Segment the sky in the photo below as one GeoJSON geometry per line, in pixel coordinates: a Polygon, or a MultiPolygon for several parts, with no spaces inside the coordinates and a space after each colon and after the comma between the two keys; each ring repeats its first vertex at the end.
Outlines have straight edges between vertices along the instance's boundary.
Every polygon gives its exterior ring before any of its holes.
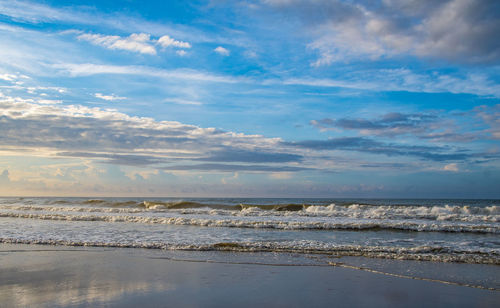
{"type": "Polygon", "coordinates": [[[500,1],[490,0],[365,0],[145,1],[35,1],[0,0],[0,196],[286,197],[475,198],[500,198],[500,1]]]}

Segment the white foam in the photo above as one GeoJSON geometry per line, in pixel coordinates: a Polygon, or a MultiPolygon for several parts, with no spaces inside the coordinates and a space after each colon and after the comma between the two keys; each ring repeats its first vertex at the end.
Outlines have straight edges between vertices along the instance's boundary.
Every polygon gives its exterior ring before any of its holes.
{"type": "Polygon", "coordinates": [[[395,220],[340,219],[323,219],[319,220],[301,219],[266,219],[266,217],[255,217],[253,220],[246,217],[235,217],[231,219],[206,216],[207,217],[169,216],[113,215],[108,213],[99,215],[79,215],[56,213],[50,213],[0,212],[0,217],[35,219],[48,220],[85,221],[119,222],[136,223],[186,225],[216,227],[263,228],[268,228],[288,230],[357,230],[380,229],[419,231],[465,232],[476,233],[500,233],[500,224],[476,224],[452,222],[453,223],[419,220],[395,220]]]}
{"type": "Polygon", "coordinates": [[[395,220],[411,220],[418,219],[440,221],[482,223],[495,223],[500,222],[500,207],[495,205],[482,208],[465,206],[435,206],[431,207],[421,206],[378,206],[354,204],[347,206],[340,206],[333,204],[326,206],[307,206],[301,211],[284,211],[264,210],[257,207],[245,207],[240,211],[220,209],[205,207],[173,209],[166,208],[164,204],[148,203],[145,207],[124,207],[67,206],[21,205],[0,205],[0,210],[33,211],[66,212],[124,213],[161,212],[172,212],[172,213],[226,216],[299,217],[340,217],[362,219],[395,220]]]}
{"type": "Polygon", "coordinates": [[[365,218],[374,219],[419,219],[472,222],[476,221],[491,222],[500,222],[500,206],[490,206],[482,208],[478,207],[462,206],[448,206],[450,205],[429,207],[423,206],[378,206],[354,204],[347,206],[339,206],[332,204],[328,206],[310,206],[305,208],[304,212],[314,215],[318,215],[340,217],[365,218]]]}

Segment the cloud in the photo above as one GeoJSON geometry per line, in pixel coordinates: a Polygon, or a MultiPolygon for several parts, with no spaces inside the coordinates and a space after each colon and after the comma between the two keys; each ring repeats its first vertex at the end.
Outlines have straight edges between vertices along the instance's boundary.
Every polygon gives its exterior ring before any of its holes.
{"type": "Polygon", "coordinates": [[[443,74],[436,71],[431,71],[423,73],[417,73],[405,68],[399,69],[359,70],[344,76],[342,79],[323,79],[302,77],[285,79],[279,82],[286,85],[298,85],[318,87],[329,87],[376,91],[400,91],[433,93],[473,94],[483,96],[492,96],[500,99],[500,84],[493,80],[483,73],[470,73],[464,76],[456,76],[449,74],[443,74]]]}
{"type": "Polygon", "coordinates": [[[423,21],[418,32],[423,37],[415,48],[415,54],[443,58],[453,61],[475,63],[498,63],[500,59],[500,43],[496,38],[500,30],[500,2],[493,0],[454,0],[446,2],[435,10],[432,7],[423,21]]]}
{"type": "Polygon", "coordinates": [[[174,171],[178,170],[195,171],[208,171],[231,172],[238,171],[261,172],[296,172],[300,171],[309,170],[309,168],[288,166],[273,166],[261,165],[223,164],[196,164],[192,165],[185,165],[169,166],[162,169],[174,171]]]}
{"type": "MultiPolygon", "coordinates": [[[[429,57],[468,63],[497,63],[500,58],[500,43],[494,39],[500,24],[498,1],[486,0],[448,0],[438,1],[426,0],[418,1],[408,0],[400,1],[392,0],[370,1],[366,0],[348,1],[334,0],[264,1],[264,9],[272,9],[286,15],[287,20],[295,18],[302,22],[296,32],[305,30],[310,42],[307,46],[320,55],[313,65],[327,65],[339,60],[360,59],[375,59],[410,54],[422,57],[429,57]]],[[[50,23],[90,25],[115,29],[126,32],[148,33],[160,37],[167,33],[171,36],[191,41],[227,43],[249,45],[247,38],[228,38],[206,34],[195,28],[184,25],[174,25],[148,21],[118,13],[102,13],[91,7],[74,6],[54,7],[34,2],[9,0],[0,2],[0,11],[2,15],[16,22],[35,23],[50,23]]]]}
{"type": "MultiPolygon", "coordinates": [[[[413,163],[415,167],[438,165],[432,170],[437,170],[442,162],[451,163],[481,163],[499,159],[498,153],[484,153],[465,150],[447,145],[430,145],[394,140],[388,142],[366,137],[342,137],[320,140],[285,141],[279,138],[268,138],[258,135],[250,135],[210,128],[204,128],[173,121],[157,121],[151,118],[133,117],[115,110],[64,104],[41,104],[35,99],[10,98],[4,95],[0,100],[0,152],[4,155],[31,155],[54,158],[77,158],[98,163],[177,171],[236,172],[253,172],[257,173],[315,171],[330,172],[347,168],[351,170],[368,168],[401,169],[413,163]],[[388,161],[386,157],[404,157],[388,161]],[[358,152],[366,157],[353,155],[358,152]]],[[[423,125],[434,117],[421,114],[388,113],[377,118],[364,121],[338,122],[345,127],[380,129],[392,129],[397,126],[412,125],[423,125]]],[[[336,119],[321,123],[336,125],[336,119]]],[[[478,117],[488,110],[477,109],[478,117]]]]}
{"type": "Polygon", "coordinates": [[[446,171],[457,172],[459,171],[459,169],[456,163],[452,163],[445,165],[442,170],[446,171]]]}
{"type": "MultiPolygon", "coordinates": [[[[59,94],[67,93],[67,88],[48,86],[41,86],[33,84],[33,80],[31,77],[18,73],[0,73],[0,79],[7,83],[9,85],[0,85],[0,88],[6,89],[19,90],[25,91],[30,94],[36,94],[37,92],[46,91],[55,92],[59,94]]],[[[3,95],[0,91],[0,98],[3,95]]]]}
{"type": "Polygon", "coordinates": [[[204,128],[172,121],[156,121],[150,118],[132,117],[114,110],[71,105],[43,105],[35,101],[0,99],[0,146],[5,150],[19,148],[36,150],[39,155],[53,157],[75,157],[95,160],[112,164],[136,166],[151,166],[175,170],[192,170],[249,171],[263,172],[270,171],[298,171],[307,169],[286,165],[290,163],[299,162],[303,159],[301,155],[290,153],[279,147],[280,139],[222,131],[214,128],[204,128]],[[200,161],[208,164],[193,164],[200,161]]]}
{"type": "Polygon", "coordinates": [[[191,44],[187,42],[184,42],[176,40],[167,35],[164,35],[158,39],[157,44],[158,44],[163,47],[168,47],[170,46],[180,48],[191,48],[191,44]]]}
{"type": "MultiPolygon", "coordinates": [[[[181,48],[191,48],[191,43],[176,40],[167,35],[161,36],[158,40],[152,39],[150,34],[142,33],[134,33],[127,37],[122,37],[113,35],[91,34],[81,34],[77,36],[78,39],[87,41],[95,45],[101,46],[110,49],[117,49],[130,51],[145,54],[156,55],[157,51],[155,45],[158,45],[164,48],[170,47],[181,48]]],[[[180,55],[185,55],[185,51],[179,50],[176,53],[180,55]]]]}
{"type": "MultiPolygon", "coordinates": [[[[171,36],[198,42],[214,42],[229,41],[233,44],[242,44],[233,37],[228,38],[210,35],[199,29],[185,24],[178,24],[168,23],[161,21],[156,22],[139,17],[135,15],[128,14],[123,10],[108,12],[99,11],[95,6],[71,5],[57,5],[51,6],[32,1],[0,0],[0,15],[17,23],[46,24],[55,24],[73,27],[76,25],[82,25],[86,30],[89,26],[94,27],[117,30],[122,33],[149,33],[154,36],[159,37],[164,36],[166,32],[171,36]]],[[[0,28],[5,25],[0,24],[0,28]]],[[[123,7],[127,7],[125,3],[123,7]]]]}
{"type": "Polygon", "coordinates": [[[164,100],[164,102],[173,103],[181,105],[186,105],[199,106],[203,105],[203,103],[198,101],[182,99],[180,98],[168,98],[164,100]]]}
{"type": "Polygon", "coordinates": [[[84,40],[89,42],[95,45],[101,46],[110,49],[114,49],[125,50],[145,54],[156,55],[156,50],[152,43],[151,39],[149,34],[141,33],[134,33],[127,37],[113,36],[109,35],[93,34],[82,34],[77,37],[80,40],[84,40]]]}
{"type": "Polygon", "coordinates": [[[229,56],[230,52],[229,50],[221,46],[219,46],[213,50],[215,51],[215,52],[221,55],[225,56],[229,56]]]}
{"type": "Polygon", "coordinates": [[[29,79],[29,77],[25,75],[17,74],[2,73],[1,75],[0,73],[0,80],[1,80],[18,83],[22,84],[23,81],[21,80],[25,79],[29,79]]]}
{"type": "Polygon", "coordinates": [[[86,14],[78,15],[68,11],[56,9],[42,4],[31,2],[11,0],[6,1],[0,1],[0,15],[8,16],[16,21],[35,23],[58,21],[79,22],[90,22],[93,20],[87,16],[82,16],[86,14]]]}
{"type": "Polygon", "coordinates": [[[293,177],[292,173],[288,172],[274,172],[269,175],[269,178],[274,179],[282,180],[289,179],[293,178],[293,177]]]}
{"type": "Polygon", "coordinates": [[[380,169],[378,168],[387,169],[405,169],[414,170],[415,166],[411,164],[401,163],[387,163],[381,162],[379,163],[364,163],[360,165],[360,167],[365,168],[375,168],[380,169]]]}
{"type": "Polygon", "coordinates": [[[302,161],[303,157],[299,155],[287,153],[278,153],[270,152],[254,151],[244,150],[226,147],[221,151],[216,152],[212,153],[205,157],[200,158],[196,159],[201,161],[224,162],[237,162],[260,163],[271,163],[294,162],[298,162],[302,161]]]}
{"type": "Polygon", "coordinates": [[[354,118],[342,118],[336,119],[326,118],[319,120],[313,120],[309,123],[322,131],[343,131],[347,130],[356,131],[365,136],[378,136],[391,137],[403,135],[410,136],[414,136],[420,139],[434,141],[463,142],[469,142],[480,138],[480,132],[459,132],[464,127],[460,127],[449,119],[445,119],[434,114],[422,113],[407,113],[391,112],[374,119],[354,118]]]}
{"type": "Polygon", "coordinates": [[[484,122],[490,127],[485,131],[494,139],[500,139],[500,104],[492,106],[480,106],[475,108],[476,117],[480,118],[484,122]]]}
{"type": "Polygon", "coordinates": [[[62,100],[55,100],[43,99],[39,99],[38,98],[37,103],[42,104],[50,105],[51,104],[61,104],[62,102],[62,100]]]}
{"type": "Polygon", "coordinates": [[[163,158],[152,155],[142,154],[120,154],[110,153],[88,152],[81,152],[57,152],[56,156],[63,157],[90,158],[96,159],[102,159],[101,162],[113,164],[133,166],[149,166],[164,163],[169,161],[163,158]]]}
{"type": "Polygon", "coordinates": [[[87,63],[82,63],[78,64],[74,63],[52,64],[51,66],[55,69],[68,74],[74,77],[79,76],[88,76],[102,74],[133,75],[163,78],[197,81],[231,83],[245,82],[246,79],[236,77],[217,75],[192,69],[177,69],[171,70],[159,69],[151,67],[143,66],[113,65],[106,65],[87,63]]]}
{"type": "Polygon", "coordinates": [[[460,63],[500,63],[500,42],[495,38],[500,31],[500,2],[492,0],[474,0],[416,1],[410,0],[356,1],[324,0],[313,1],[299,0],[279,1],[262,1],[287,16],[297,16],[302,22],[313,39],[308,47],[319,52],[319,58],[311,64],[315,66],[329,65],[337,61],[365,58],[374,59],[410,54],[420,57],[432,57],[460,63]]]}
{"type": "Polygon", "coordinates": [[[101,93],[95,93],[95,97],[105,100],[109,101],[122,100],[126,99],[126,97],[123,97],[117,96],[113,94],[109,95],[105,95],[101,93]]]}
{"type": "Polygon", "coordinates": [[[6,169],[1,173],[0,174],[0,183],[6,183],[10,182],[9,173],[10,172],[6,169]]]}
{"type": "Polygon", "coordinates": [[[429,74],[419,74],[407,69],[390,69],[363,71],[357,71],[341,79],[328,79],[306,78],[265,79],[260,81],[246,77],[236,76],[218,75],[207,72],[191,69],[181,69],[167,70],[144,66],[118,65],[110,65],[87,63],[58,63],[50,65],[55,69],[74,76],[88,76],[100,74],[120,74],[146,76],[213,82],[232,83],[241,83],[270,85],[301,86],[335,88],[343,88],[374,91],[401,91],[431,93],[438,93],[471,94],[483,96],[492,96],[500,98],[500,85],[482,74],[470,74],[464,78],[440,74],[436,72],[429,72],[429,74]]]}
{"type": "Polygon", "coordinates": [[[387,143],[363,137],[341,137],[325,140],[306,140],[294,142],[285,142],[282,144],[289,146],[314,150],[334,150],[353,151],[365,153],[385,155],[390,157],[393,156],[406,156],[417,157],[423,159],[435,161],[464,160],[470,158],[470,154],[444,147],[435,146],[411,145],[391,143],[387,143]]]}
{"type": "Polygon", "coordinates": [[[0,92],[0,102],[7,104],[8,103],[14,104],[19,103],[34,103],[38,105],[48,105],[61,104],[63,100],[58,100],[39,98],[29,98],[15,97],[7,96],[0,92]]]}
{"type": "Polygon", "coordinates": [[[362,130],[374,131],[378,134],[386,134],[393,135],[403,134],[416,129],[421,129],[422,124],[424,124],[435,121],[437,117],[433,115],[421,114],[407,114],[397,113],[388,113],[377,119],[371,120],[359,118],[343,118],[334,120],[327,118],[317,121],[311,121],[311,124],[321,129],[329,130],[332,127],[338,127],[343,129],[356,130],[362,130]]]}

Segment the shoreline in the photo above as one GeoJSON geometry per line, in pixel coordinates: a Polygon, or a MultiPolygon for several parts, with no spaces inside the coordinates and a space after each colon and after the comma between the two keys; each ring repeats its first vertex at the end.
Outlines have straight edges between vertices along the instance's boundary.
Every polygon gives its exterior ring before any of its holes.
{"type": "Polygon", "coordinates": [[[494,307],[500,300],[500,293],[493,273],[493,290],[477,288],[474,284],[457,283],[440,278],[437,272],[441,270],[441,277],[465,276],[469,273],[481,272],[486,275],[498,266],[455,264],[439,264],[428,262],[358,258],[337,258],[330,263],[292,254],[266,253],[247,253],[188,251],[170,251],[124,248],[79,247],[17,244],[0,244],[1,267],[0,300],[5,307],[34,306],[53,307],[108,306],[132,307],[139,305],[145,306],[222,307],[238,305],[245,307],[264,306],[313,307],[342,306],[449,306],[479,306],[494,307]]]}

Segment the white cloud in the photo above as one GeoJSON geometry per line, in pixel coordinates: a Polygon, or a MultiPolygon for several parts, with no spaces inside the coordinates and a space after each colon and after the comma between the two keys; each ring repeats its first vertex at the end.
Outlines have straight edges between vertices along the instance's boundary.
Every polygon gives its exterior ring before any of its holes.
{"type": "Polygon", "coordinates": [[[114,95],[115,94],[108,95],[104,95],[101,93],[95,93],[95,97],[105,100],[110,101],[121,100],[126,99],[126,97],[122,97],[114,95]]]}
{"type": "Polygon", "coordinates": [[[247,79],[228,76],[215,75],[213,74],[201,71],[189,69],[163,70],[145,66],[131,66],[109,65],[102,65],[87,63],[80,64],[68,63],[63,64],[56,64],[52,65],[53,68],[58,69],[73,76],[89,76],[99,74],[120,74],[133,75],[150,76],[162,78],[168,78],[213,82],[229,83],[248,82],[247,79]]]}
{"type": "Polygon", "coordinates": [[[178,50],[177,49],[176,54],[180,56],[184,56],[188,53],[184,50],[178,50]]]}
{"type": "Polygon", "coordinates": [[[0,74],[0,79],[2,80],[9,81],[13,81],[18,78],[17,77],[17,76],[13,74],[0,74]]]}
{"type": "MultiPolygon", "coordinates": [[[[28,86],[24,85],[24,82],[14,81],[13,85],[1,86],[0,87],[1,88],[17,90],[21,90],[25,91],[30,94],[35,94],[41,91],[46,91],[55,92],[61,94],[66,93],[67,89],[59,87],[50,87],[32,86],[28,86]]],[[[46,93],[42,93],[39,95],[47,95],[46,93]]]]}
{"type": "Polygon", "coordinates": [[[230,53],[231,52],[227,49],[221,46],[219,46],[213,50],[215,51],[215,52],[219,54],[224,56],[228,56],[230,53]]]}
{"type": "MultiPolygon", "coordinates": [[[[234,37],[228,38],[215,37],[211,35],[206,34],[198,28],[185,25],[180,25],[169,23],[168,25],[164,22],[155,22],[131,16],[124,13],[116,12],[110,13],[100,12],[93,7],[75,6],[64,5],[63,7],[51,6],[46,5],[32,1],[0,0],[0,9],[1,15],[6,16],[16,21],[20,21],[34,24],[47,22],[51,23],[56,22],[64,24],[78,25],[95,26],[118,30],[123,33],[149,33],[153,36],[160,37],[167,33],[174,37],[181,37],[190,41],[205,42],[211,42],[225,40],[237,44],[234,37]]],[[[16,32],[23,28],[15,28],[4,24],[0,24],[0,29],[9,27],[16,32]]],[[[67,30],[68,34],[72,32],[75,34],[80,30],[67,30]]]]}
{"type": "MultiPolygon", "coordinates": [[[[48,105],[61,104],[63,100],[58,100],[39,98],[23,98],[18,96],[14,97],[5,95],[4,93],[0,92],[0,102],[7,103],[17,104],[22,103],[31,103],[43,105],[48,105]]],[[[41,97],[45,97],[46,95],[45,96],[42,92],[41,97]]]]}
{"type": "Polygon", "coordinates": [[[48,105],[55,104],[61,104],[62,102],[62,100],[52,100],[44,99],[40,99],[36,101],[38,102],[36,103],[48,105]]]}
{"type": "Polygon", "coordinates": [[[157,44],[161,45],[163,47],[168,47],[170,46],[180,48],[191,48],[191,44],[190,43],[176,40],[167,35],[164,35],[158,39],[157,44]]]}
{"type": "Polygon", "coordinates": [[[12,74],[10,73],[0,73],[0,80],[2,80],[17,84],[22,84],[23,82],[23,80],[30,79],[28,76],[17,73],[12,74]]]}
{"type": "Polygon", "coordinates": [[[105,47],[109,49],[117,49],[130,51],[137,52],[144,54],[156,55],[156,50],[152,43],[151,39],[149,34],[141,33],[138,34],[134,33],[127,37],[113,36],[109,35],[93,34],[82,34],[77,37],[78,39],[88,41],[93,44],[105,47]]]}
{"type": "MultiPolygon", "coordinates": [[[[122,37],[114,35],[92,34],[80,34],[76,32],[78,34],[77,38],[80,40],[84,40],[96,45],[111,49],[117,49],[154,55],[157,53],[156,44],[164,48],[169,47],[181,48],[186,49],[191,47],[191,43],[176,40],[167,35],[162,36],[158,40],[151,38],[151,34],[141,33],[134,33],[127,37],[122,37]]],[[[182,56],[186,54],[186,52],[182,50],[178,50],[176,53],[182,56]]]]}
{"type": "Polygon", "coordinates": [[[191,105],[198,106],[203,105],[203,103],[198,101],[189,100],[177,98],[168,98],[163,101],[168,102],[183,105],[191,105]]]}
{"type": "Polygon", "coordinates": [[[407,69],[383,69],[381,70],[372,70],[358,71],[350,75],[349,78],[341,79],[290,78],[279,82],[290,85],[301,85],[321,87],[333,87],[380,91],[404,91],[413,92],[436,93],[444,92],[458,94],[465,93],[486,96],[500,97],[500,85],[488,78],[488,76],[480,73],[470,74],[464,77],[458,77],[450,75],[441,74],[437,72],[421,73],[417,73],[407,69]]]}
{"type": "Polygon", "coordinates": [[[27,2],[12,0],[0,1],[0,10],[2,14],[10,17],[15,20],[36,23],[57,20],[75,22],[90,22],[93,20],[86,14],[80,14],[82,15],[73,14],[69,11],[56,9],[45,5],[32,2],[27,2]]]}
{"type": "Polygon", "coordinates": [[[459,170],[459,169],[456,163],[451,163],[446,165],[445,165],[442,170],[447,171],[454,172],[458,172],[459,170]]]}

